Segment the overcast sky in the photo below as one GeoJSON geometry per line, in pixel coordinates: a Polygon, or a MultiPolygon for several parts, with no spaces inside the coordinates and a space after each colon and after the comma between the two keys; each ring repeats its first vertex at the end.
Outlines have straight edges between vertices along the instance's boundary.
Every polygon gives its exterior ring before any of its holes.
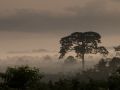
{"type": "Polygon", "coordinates": [[[108,46],[112,46],[119,45],[120,43],[120,35],[119,37],[120,31],[120,0],[0,0],[0,47],[0,51],[5,51],[24,50],[28,50],[40,48],[48,49],[53,50],[58,50],[59,48],[59,42],[60,38],[73,32],[79,31],[80,32],[91,31],[95,31],[101,34],[103,42],[104,45],[108,46]]]}

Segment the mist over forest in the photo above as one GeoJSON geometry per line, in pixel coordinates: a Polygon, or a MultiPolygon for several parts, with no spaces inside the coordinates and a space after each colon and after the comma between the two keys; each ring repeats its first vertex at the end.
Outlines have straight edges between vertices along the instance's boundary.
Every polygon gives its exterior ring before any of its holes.
{"type": "MultiPolygon", "coordinates": [[[[32,67],[36,67],[40,68],[41,71],[48,74],[65,73],[74,72],[72,73],[76,72],[76,73],[80,71],[81,69],[81,59],[77,59],[77,63],[71,64],[67,64],[64,62],[67,57],[71,55],[75,56],[75,53],[74,52],[70,53],[69,52],[65,58],[60,60],[58,59],[59,55],[59,53],[55,51],[50,51],[43,49],[37,49],[39,50],[23,51],[13,51],[2,54],[1,53],[0,62],[0,71],[5,71],[7,67],[11,67],[24,65],[28,65],[32,67]]],[[[94,55],[88,54],[90,55],[86,55],[85,59],[86,65],[86,69],[89,68],[95,67],[93,66],[98,63],[100,59],[104,58],[100,55],[98,54],[96,55],[92,54],[94,55]]],[[[115,56],[116,52],[115,53],[114,49],[110,48],[110,52],[108,56],[107,57],[107,58],[111,58],[115,56]]]]}
{"type": "Polygon", "coordinates": [[[0,90],[120,90],[120,0],[0,0],[0,90]]]}
{"type": "MultiPolygon", "coordinates": [[[[1,53],[0,62],[0,88],[4,89],[27,90],[31,89],[36,88],[36,90],[43,88],[43,90],[52,90],[54,87],[54,90],[58,89],[59,90],[66,90],[64,89],[71,90],[69,89],[76,90],[81,90],[80,88],[84,88],[83,90],[87,90],[89,89],[84,86],[89,86],[90,84],[91,89],[96,88],[98,88],[94,90],[100,90],[100,88],[114,90],[110,88],[117,88],[115,83],[115,87],[111,86],[113,85],[111,84],[116,82],[114,78],[120,78],[119,75],[120,71],[120,55],[119,50],[120,52],[120,46],[110,47],[101,46],[101,36],[99,33],[90,31],[88,32],[75,32],[71,34],[60,39],[59,43],[60,45],[59,51],[52,51],[45,49],[35,49],[27,51],[21,51],[23,50],[17,51],[11,51],[3,53],[1,53]],[[96,83],[96,86],[91,84],[96,83]],[[69,84],[73,85],[70,88],[69,84]]],[[[117,83],[120,80],[118,79],[117,83]]]]}

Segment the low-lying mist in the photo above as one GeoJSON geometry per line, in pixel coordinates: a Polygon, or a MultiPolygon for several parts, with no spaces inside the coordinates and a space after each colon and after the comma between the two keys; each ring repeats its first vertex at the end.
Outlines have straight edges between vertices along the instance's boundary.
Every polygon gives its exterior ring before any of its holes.
{"type": "MultiPolygon", "coordinates": [[[[82,66],[81,59],[74,58],[76,59],[76,63],[65,63],[66,58],[70,55],[75,56],[74,53],[70,53],[65,57],[62,59],[58,59],[59,55],[58,52],[44,52],[40,53],[36,52],[32,53],[34,52],[30,52],[28,53],[9,53],[2,55],[4,54],[0,54],[0,71],[6,71],[4,70],[8,67],[12,67],[24,65],[27,65],[31,67],[35,67],[39,68],[41,72],[48,74],[64,73],[65,74],[70,72],[70,73],[74,72],[72,73],[78,72],[80,71],[82,66]]],[[[98,63],[101,58],[102,58],[104,57],[98,54],[94,55],[89,54],[91,55],[85,55],[85,69],[94,67],[95,64],[98,63]]],[[[108,57],[113,57],[114,55],[113,51],[111,52],[110,52],[108,57]]]]}
{"type": "MultiPolygon", "coordinates": [[[[38,56],[17,56],[9,57],[2,59],[0,59],[0,71],[6,71],[4,70],[8,67],[11,67],[25,65],[29,65],[31,67],[36,67],[40,69],[40,71],[48,74],[63,73],[73,72],[73,73],[81,70],[81,59],[77,60],[76,63],[67,63],[63,62],[66,60],[64,59],[59,60],[57,55],[51,56],[47,55],[45,56],[40,57],[38,56]]],[[[92,67],[98,62],[100,58],[91,56],[86,56],[85,64],[86,68],[88,68],[92,67]]]]}
{"type": "MultiPolygon", "coordinates": [[[[7,68],[7,67],[11,67],[27,65],[31,67],[35,67],[39,68],[40,72],[44,73],[45,77],[42,79],[45,81],[51,80],[55,80],[60,79],[58,78],[65,76],[63,77],[68,76],[66,77],[76,75],[76,73],[78,73],[82,71],[82,66],[81,59],[74,58],[76,59],[76,62],[74,63],[68,62],[67,64],[65,61],[66,59],[70,54],[65,57],[62,59],[58,59],[59,55],[55,53],[43,53],[45,54],[41,53],[42,54],[38,53],[26,53],[28,54],[22,53],[13,53],[15,54],[11,53],[13,54],[6,55],[6,57],[2,58],[1,56],[0,63],[0,72],[4,72],[7,68]]],[[[85,55],[85,69],[93,68],[99,61],[99,60],[104,57],[100,55],[85,55]]],[[[112,52],[109,56],[109,57],[113,56],[113,54],[112,52]]],[[[71,55],[73,55],[72,53],[71,55]]]]}

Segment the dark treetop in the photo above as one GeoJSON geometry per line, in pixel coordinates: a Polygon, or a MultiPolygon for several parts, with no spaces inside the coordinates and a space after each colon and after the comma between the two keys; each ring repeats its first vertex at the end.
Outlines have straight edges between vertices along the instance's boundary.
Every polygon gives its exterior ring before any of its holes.
{"type": "Polygon", "coordinates": [[[108,53],[107,49],[103,46],[98,46],[98,43],[101,43],[101,37],[98,33],[94,32],[75,32],[71,34],[71,35],[61,38],[60,42],[61,46],[60,50],[59,54],[60,52],[60,57],[59,57],[60,59],[64,57],[67,52],[74,50],[77,55],[75,56],[77,57],[81,57],[82,59],[82,55],[92,53],[90,54],[95,54],[100,53],[104,55],[107,55],[108,53]]]}

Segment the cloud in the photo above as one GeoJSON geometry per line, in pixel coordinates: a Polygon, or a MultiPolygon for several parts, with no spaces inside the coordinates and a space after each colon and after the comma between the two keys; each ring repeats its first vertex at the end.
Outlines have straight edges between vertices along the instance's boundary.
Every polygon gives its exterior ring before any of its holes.
{"type": "Polygon", "coordinates": [[[120,2],[120,0],[112,0],[110,1],[116,2],[120,2]]]}
{"type": "Polygon", "coordinates": [[[49,50],[43,49],[36,49],[31,51],[34,53],[39,53],[50,52],[49,50]]]}
{"type": "Polygon", "coordinates": [[[57,15],[55,15],[49,12],[34,12],[36,11],[21,9],[23,10],[17,10],[15,15],[7,16],[3,18],[2,16],[0,19],[0,30],[14,31],[20,31],[27,32],[25,31],[32,32],[65,32],[82,31],[86,31],[91,30],[95,31],[110,34],[108,33],[112,34],[114,29],[114,33],[120,33],[119,28],[120,30],[119,22],[120,24],[120,17],[119,19],[120,13],[120,12],[113,9],[114,10],[109,10],[110,6],[108,0],[102,0],[100,1],[96,0],[98,1],[93,1],[88,3],[82,7],[75,7],[65,8],[66,12],[71,12],[67,14],[57,15]],[[71,13],[73,14],[70,14],[71,13]]]}
{"type": "Polygon", "coordinates": [[[18,54],[27,53],[31,53],[28,51],[10,51],[6,53],[13,54],[18,54]]]}
{"type": "Polygon", "coordinates": [[[24,53],[22,54],[27,53],[46,53],[51,52],[49,50],[45,49],[32,49],[34,50],[26,51],[10,51],[7,53],[12,54],[21,54],[24,53]]]}

